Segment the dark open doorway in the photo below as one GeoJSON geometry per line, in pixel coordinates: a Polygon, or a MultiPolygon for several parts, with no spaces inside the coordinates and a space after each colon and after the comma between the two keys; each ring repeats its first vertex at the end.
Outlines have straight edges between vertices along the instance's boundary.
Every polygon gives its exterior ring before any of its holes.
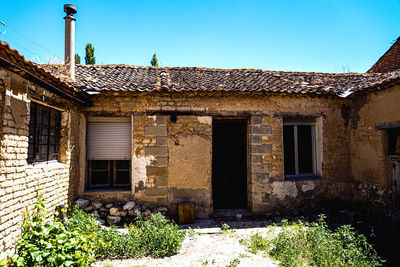
{"type": "Polygon", "coordinates": [[[213,121],[213,155],[212,176],[213,198],[214,209],[247,209],[247,119],[223,119],[215,118],[213,121]]]}

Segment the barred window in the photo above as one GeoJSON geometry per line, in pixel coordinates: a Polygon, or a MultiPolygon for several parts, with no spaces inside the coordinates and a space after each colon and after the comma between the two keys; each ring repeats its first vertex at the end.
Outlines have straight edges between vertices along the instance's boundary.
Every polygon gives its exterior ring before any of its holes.
{"type": "Polygon", "coordinates": [[[61,112],[57,110],[32,102],[31,101],[30,110],[29,135],[28,160],[27,158],[28,163],[43,162],[43,161],[58,160],[59,156],[59,143],[61,123],[61,112]]]}

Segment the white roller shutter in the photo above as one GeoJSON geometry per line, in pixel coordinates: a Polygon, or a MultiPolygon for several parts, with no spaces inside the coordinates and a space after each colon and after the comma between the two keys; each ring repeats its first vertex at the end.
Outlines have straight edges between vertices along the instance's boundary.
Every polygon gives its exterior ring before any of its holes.
{"type": "Polygon", "coordinates": [[[117,119],[114,122],[111,118],[107,118],[104,122],[97,118],[96,119],[88,120],[87,135],[88,133],[87,144],[87,155],[89,160],[127,160],[131,158],[131,126],[130,122],[122,121],[117,119]]]}

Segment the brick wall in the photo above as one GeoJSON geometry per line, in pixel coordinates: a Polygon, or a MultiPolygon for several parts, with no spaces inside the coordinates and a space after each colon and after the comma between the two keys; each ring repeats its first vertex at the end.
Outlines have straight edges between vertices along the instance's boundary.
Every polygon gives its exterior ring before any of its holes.
{"type": "Polygon", "coordinates": [[[20,228],[22,221],[22,214],[26,209],[31,210],[38,196],[38,192],[42,193],[45,199],[46,207],[50,214],[53,214],[55,206],[59,204],[65,204],[74,198],[75,177],[74,170],[71,166],[71,157],[75,154],[74,145],[75,140],[70,136],[77,131],[75,123],[70,123],[79,111],[66,108],[62,115],[61,126],[60,161],[38,163],[34,165],[27,163],[29,114],[31,93],[37,96],[44,96],[48,99],[52,99],[52,104],[63,107],[72,105],[62,99],[27,81],[13,73],[0,69],[0,93],[1,97],[0,114],[2,121],[0,140],[0,244],[1,259],[13,252],[14,245],[20,234],[20,228]]]}

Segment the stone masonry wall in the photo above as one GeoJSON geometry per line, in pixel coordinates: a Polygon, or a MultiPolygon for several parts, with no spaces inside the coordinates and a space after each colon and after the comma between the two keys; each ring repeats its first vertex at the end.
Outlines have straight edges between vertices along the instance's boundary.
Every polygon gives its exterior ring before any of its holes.
{"type": "MultiPolygon", "coordinates": [[[[148,116],[159,115],[177,118],[177,124],[167,124],[168,146],[161,150],[165,153],[169,153],[167,174],[168,186],[164,190],[170,192],[174,186],[172,182],[174,170],[171,164],[180,157],[175,143],[170,137],[170,131],[186,131],[185,125],[179,123],[180,117],[188,117],[192,121],[199,117],[247,117],[249,121],[248,152],[248,205],[251,211],[256,214],[262,214],[268,212],[278,213],[310,206],[312,207],[327,199],[338,199],[346,201],[370,201],[369,195],[362,194],[363,189],[371,184],[359,184],[353,180],[350,147],[350,129],[346,127],[346,120],[342,115],[342,107],[348,100],[337,97],[321,97],[270,95],[251,93],[193,93],[143,93],[139,94],[123,93],[107,93],[96,95],[93,99],[94,105],[85,111],[100,116],[111,116],[132,114],[145,120],[149,120],[149,126],[156,126],[155,122],[150,120],[148,116]],[[285,180],[283,170],[283,142],[282,129],[283,117],[310,116],[316,118],[316,124],[318,139],[317,147],[319,160],[318,169],[319,178],[302,180],[285,180]]],[[[187,144],[184,152],[203,155],[208,153],[208,145],[203,146],[206,152],[187,144]]],[[[194,160],[190,168],[200,170],[205,167],[204,160],[194,160]]],[[[149,197],[135,188],[134,196],[137,201],[149,197]]],[[[180,180],[181,186],[193,189],[192,180],[180,180]]],[[[138,134],[132,138],[141,140],[147,138],[142,130],[138,130],[138,134]]],[[[153,146],[157,147],[155,140],[149,138],[148,144],[140,147],[153,146]]],[[[153,159],[142,152],[146,157],[144,166],[148,166],[153,159]]],[[[146,183],[147,189],[152,188],[159,192],[154,183],[146,183]]],[[[205,194],[203,198],[212,203],[212,196],[205,194]]],[[[167,200],[168,204],[173,202],[172,194],[168,194],[167,200]]],[[[380,184],[373,190],[380,191],[380,184]]],[[[137,181],[134,173],[133,180],[137,181]]],[[[147,177],[147,181],[153,181],[147,177]]]]}
{"type": "Polygon", "coordinates": [[[74,182],[75,178],[70,167],[71,157],[73,153],[74,140],[70,138],[71,133],[77,129],[71,129],[71,121],[77,110],[66,109],[62,114],[61,128],[60,161],[44,162],[33,165],[27,163],[30,100],[31,94],[38,96],[44,96],[60,107],[71,106],[71,104],[23,79],[16,74],[0,69],[0,81],[1,109],[0,113],[2,120],[0,140],[0,244],[1,259],[13,252],[14,245],[21,232],[22,214],[26,209],[31,210],[36,200],[39,192],[43,194],[47,210],[53,215],[55,206],[59,204],[65,204],[74,198],[74,182]]]}

